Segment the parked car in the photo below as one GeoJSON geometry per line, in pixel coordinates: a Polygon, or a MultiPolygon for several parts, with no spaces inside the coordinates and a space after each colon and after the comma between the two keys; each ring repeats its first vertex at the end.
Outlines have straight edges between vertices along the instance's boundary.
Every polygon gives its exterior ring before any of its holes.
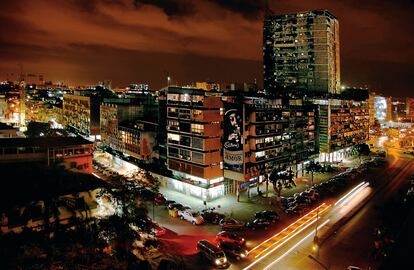
{"type": "Polygon", "coordinates": [[[179,208],[183,206],[182,204],[174,202],[171,203],[167,205],[169,206],[167,206],[169,210],[171,210],[179,208]]]}
{"type": "Polygon", "coordinates": [[[203,257],[204,258],[208,260],[211,264],[217,268],[228,268],[230,265],[225,254],[222,249],[221,249],[212,243],[206,240],[200,240],[197,244],[197,249],[203,257]]]}
{"type": "Polygon", "coordinates": [[[194,225],[200,225],[204,223],[204,220],[202,216],[201,216],[196,212],[189,210],[187,210],[187,209],[183,211],[181,210],[178,211],[178,215],[181,219],[186,220],[190,222],[194,225]]]}
{"type": "Polygon", "coordinates": [[[157,193],[154,199],[154,203],[157,205],[163,205],[165,204],[167,200],[166,199],[163,195],[164,194],[158,193],[157,193]]]}
{"type": "Polygon", "coordinates": [[[151,218],[145,217],[147,218],[140,218],[138,221],[137,219],[136,223],[140,229],[141,228],[142,230],[152,234],[158,237],[163,235],[166,233],[166,229],[162,227],[150,219],[151,218]]]}
{"type": "Polygon", "coordinates": [[[245,243],[245,239],[234,233],[225,231],[222,231],[216,235],[216,241],[219,243],[225,242],[228,243],[236,243],[240,245],[244,245],[245,243]]]}
{"type": "Polygon", "coordinates": [[[166,231],[166,229],[165,228],[160,226],[156,223],[155,222],[151,222],[150,229],[151,227],[151,233],[158,237],[165,235],[166,231]]]}
{"type": "Polygon", "coordinates": [[[231,218],[225,218],[220,221],[219,224],[221,226],[222,230],[239,230],[244,228],[244,224],[243,223],[231,218]]]}
{"type": "Polygon", "coordinates": [[[279,220],[280,218],[276,211],[268,210],[266,211],[256,212],[255,215],[255,219],[265,219],[271,222],[275,222],[279,220]]]}
{"type": "Polygon", "coordinates": [[[299,207],[301,206],[295,205],[291,207],[290,207],[285,210],[286,214],[291,215],[300,215],[304,213],[304,212],[303,208],[299,207]]]}
{"type": "Polygon", "coordinates": [[[219,246],[225,253],[226,254],[236,259],[237,260],[244,259],[247,257],[248,253],[248,251],[242,246],[236,243],[221,242],[219,246]]]}
{"type": "Polygon", "coordinates": [[[157,193],[156,192],[152,190],[147,188],[142,188],[144,189],[140,189],[138,193],[140,197],[141,196],[144,200],[154,200],[155,197],[157,193]]]}
{"type": "Polygon", "coordinates": [[[225,217],[225,215],[214,211],[200,211],[201,216],[204,218],[205,222],[209,223],[218,224],[219,224],[220,220],[224,219],[225,217]]]}
{"type": "Polygon", "coordinates": [[[165,206],[168,208],[170,204],[175,203],[177,202],[174,200],[166,200],[165,202],[165,206]]]}
{"type": "Polygon", "coordinates": [[[186,205],[178,205],[180,206],[176,206],[175,209],[177,209],[179,211],[190,211],[191,209],[191,207],[186,205]]]}
{"type": "Polygon", "coordinates": [[[251,221],[246,224],[246,227],[252,230],[261,229],[263,229],[268,230],[266,229],[270,226],[270,222],[268,220],[261,218],[257,218],[251,221]]]}

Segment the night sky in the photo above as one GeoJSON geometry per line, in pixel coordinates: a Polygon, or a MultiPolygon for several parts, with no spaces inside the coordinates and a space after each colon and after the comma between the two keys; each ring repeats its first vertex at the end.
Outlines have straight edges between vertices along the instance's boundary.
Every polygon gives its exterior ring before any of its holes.
{"type": "MultiPolygon", "coordinates": [[[[46,80],[61,80],[72,84],[93,84],[100,80],[111,79],[114,86],[124,86],[130,83],[148,83],[156,90],[165,85],[168,71],[174,83],[183,84],[195,81],[252,81],[256,80],[262,86],[262,26],[264,1],[256,0],[53,0],[0,0],[0,79],[5,79],[7,73],[18,73],[20,63],[25,73],[43,73],[46,80]]],[[[414,71],[414,0],[269,0],[271,9],[278,14],[326,8],[336,15],[340,22],[341,56],[342,84],[360,86],[365,85],[389,95],[401,96],[414,95],[413,89],[414,71]]]]}

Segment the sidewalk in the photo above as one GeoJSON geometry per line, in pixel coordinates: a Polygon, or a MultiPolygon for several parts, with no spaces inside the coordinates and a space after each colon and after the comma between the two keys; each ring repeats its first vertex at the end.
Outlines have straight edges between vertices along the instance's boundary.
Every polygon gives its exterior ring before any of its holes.
{"type": "MultiPolygon", "coordinates": [[[[249,201],[246,194],[241,194],[240,198],[240,202],[237,203],[237,196],[234,194],[229,194],[225,196],[209,202],[204,206],[202,201],[198,198],[192,197],[178,192],[165,187],[160,187],[160,192],[164,194],[167,199],[171,199],[176,201],[179,203],[190,206],[194,210],[198,211],[203,209],[206,207],[215,207],[217,211],[225,214],[226,216],[231,217],[244,222],[253,218],[255,212],[265,210],[276,210],[276,206],[270,205],[270,201],[276,202],[273,192],[269,192],[269,198],[265,198],[258,196],[255,188],[251,190],[251,197],[249,201]]],[[[264,186],[260,188],[264,193],[264,186]]]]}
{"type": "MultiPolygon", "coordinates": [[[[186,195],[165,187],[160,187],[160,192],[164,194],[169,199],[177,201],[179,203],[190,206],[194,210],[198,211],[207,207],[215,207],[217,211],[225,214],[226,216],[231,217],[244,222],[252,219],[255,212],[266,210],[275,210],[280,214],[282,211],[276,201],[276,195],[271,182],[269,182],[268,193],[268,197],[266,197],[266,184],[262,183],[259,188],[263,195],[258,195],[257,187],[250,188],[250,199],[247,195],[247,191],[240,194],[239,202],[237,202],[237,196],[234,194],[229,194],[209,202],[204,206],[202,201],[198,198],[193,197],[186,195]]],[[[302,192],[311,186],[311,174],[306,174],[305,176],[297,178],[295,181],[297,186],[291,189],[283,189],[280,196],[288,197],[298,192],[302,192]]],[[[331,173],[315,173],[313,183],[317,184],[325,181],[345,170],[348,167],[354,166],[360,163],[359,157],[355,157],[343,163],[341,168],[337,172],[331,173]]]]}

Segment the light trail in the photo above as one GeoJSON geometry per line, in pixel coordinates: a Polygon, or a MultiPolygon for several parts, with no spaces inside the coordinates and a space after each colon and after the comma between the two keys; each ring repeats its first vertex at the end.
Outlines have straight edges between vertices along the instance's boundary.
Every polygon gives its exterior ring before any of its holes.
{"type": "MultiPolygon", "coordinates": [[[[268,270],[268,269],[288,255],[291,252],[304,242],[313,235],[314,235],[314,232],[312,232],[308,234],[308,235],[303,238],[297,243],[287,251],[283,254],[277,259],[267,266],[264,270],[268,270]]],[[[319,230],[323,227],[328,223],[331,221],[329,219],[327,220],[317,227],[317,230],[319,230]]]]}
{"type": "Polygon", "coordinates": [[[340,203],[340,202],[344,200],[349,196],[350,196],[350,194],[360,187],[366,183],[364,180],[363,182],[362,182],[355,187],[349,192],[338,200],[334,205],[335,206],[340,203]]]}
{"type": "Polygon", "coordinates": [[[249,255],[255,255],[254,260],[251,264],[243,269],[246,270],[252,267],[273,252],[279,248],[294,237],[313,224],[317,221],[317,216],[319,216],[318,219],[319,220],[321,215],[322,215],[328,210],[331,205],[327,205],[324,203],[318,207],[311,211],[294,222],[275,235],[269,238],[251,250],[249,251],[249,255]]]}
{"type": "Polygon", "coordinates": [[[354,191],[351,195],[346,198],[339,204],[337,205],[340,207],[344,206],[346,204],[355,197],[363,190],[368,186],[369,186],[369,183],[368,182],[366,183],[358,188],[358,189],[354,191]]]}
{"type": "Polygon", "coordinates": [[[100,176],[95,173],[92,172],[92,176],[93,175],[98,178],[101,179],[102,179],[100,176]]]}

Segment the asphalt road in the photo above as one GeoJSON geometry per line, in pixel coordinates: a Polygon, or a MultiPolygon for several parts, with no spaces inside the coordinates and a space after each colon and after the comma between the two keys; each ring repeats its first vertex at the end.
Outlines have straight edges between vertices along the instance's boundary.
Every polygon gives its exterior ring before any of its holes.
{"type": "Polygon", "coordinates": [[[334,206],[320,219],[319,224],[327,222],[324,227],[319,229],[319,235],[323,235],[333,224],[349,214],[350,219],[322,244],[318,251],[313,250],[313,232],[314,226],[301,232],[287,243],[253,266],[243,265],[242,269],[344,269],[351,264],[367,269],[378,269],[381,261],[373,259],[371,255],[373,251],[373,229],[381,224],[381,210],[383,205],[390,200],[398,193],[399,189],[407,180],[408,176],[414,173],[414,161],[401,154],[395,149],[388,149],[388,156],[389,162],[387,167],[372,175],[366,175],[372,185],[361,190],[354,197],[341,207],[334,206]],[[359,211],[354,214],[348,211],[360,207],[359,211]],[[313,256],[316,260],[309,258],[309,254],[313,256]]]}

